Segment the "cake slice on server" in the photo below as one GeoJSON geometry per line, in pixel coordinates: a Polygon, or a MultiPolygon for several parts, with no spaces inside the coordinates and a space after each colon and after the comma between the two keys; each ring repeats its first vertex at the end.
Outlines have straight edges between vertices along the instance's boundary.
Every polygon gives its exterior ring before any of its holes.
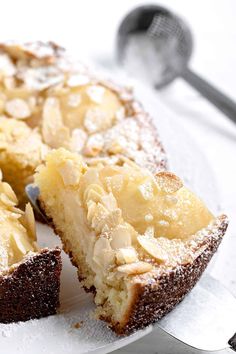
{"type": "Polygon", "coordinates": [[[34,215],[30,204],[27,204],[24,212],[16,207],[18,202],[16,196],[11,187],[8,183],[0,181],[0,282],[0,322],[5,323],[20,321],[43,317],[50,315],[55,314],[59,305],[59,295],[61,264],[60,248],[50,249],[39,249],[36,240],[36,235],[34,215]]]}
{"type": "Polygon", "coordinates": [[[35,177],[35,182],[40,191],[39,203],[56,232],[61,238],[65,250],[69,255],[73,264],[78,268],[78,276],[85,289],[94,293],[97,316],[106,321],[117,334],[127,334],[136,329],[142,328],[159,319],[172,309],[196,283],[216,250],[227,228],[227,216],[214,217],[201,200],[183,185],[181,179],[169,172],[160,172],[155,175],[124,157],[120,157],[116,164],[106,164],[105,160],[88,167],[79,155],[61,148],[53,151],[47,155],[45,164],[39,167],[35,177]]]}

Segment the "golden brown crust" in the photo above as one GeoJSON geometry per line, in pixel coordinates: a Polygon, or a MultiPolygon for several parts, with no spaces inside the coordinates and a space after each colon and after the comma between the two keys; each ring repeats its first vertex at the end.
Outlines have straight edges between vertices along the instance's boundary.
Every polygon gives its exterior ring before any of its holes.
{"type": "Polygon", "coordinates": [[[57,248],[50,250],[46,248],[35,254],[29,255],[22,261],[8,272],[4,274],[0,274],[0,322],[5,323],[30,320],[30,319],[39,318],[55,314],[59,305],[59,296],[61,265],[61,258],[60,256],[61,250],[57,248]]]}

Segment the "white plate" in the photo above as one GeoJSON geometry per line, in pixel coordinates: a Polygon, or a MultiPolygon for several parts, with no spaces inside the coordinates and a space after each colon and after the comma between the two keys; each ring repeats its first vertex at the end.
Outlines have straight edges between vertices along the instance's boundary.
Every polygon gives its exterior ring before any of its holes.
{"type": "MultiPolygon", "coordinates": [[[[67,256],[63,253],[63,269],[61,283],[61,313],[50,317],[16,324],[0,325],[0,341],[1,353],[38,354],[61,354],[100,353],[105,354],[133,342],[152,331],[153,325],[126,338],[119,338],[101,321],[95,320],[92,315],[94,307],[91,295],[86,294],[80,287],[75,270],[70,263],[67,256]],[[82,326],[78,329],[73,326],[80,321],[82,326]]],[[[213,175],[205,158],[200,149],[186,133],[179,124],[177,116],[171,115],[161,103],[156,94],[146,87],[136,85],[136,95],[154,118],[164,145],[169,156],[169,161],[171,169],[184,179],[186,184],[203,197],[211,209],[215,212],[218,201],[213,175]]],[[[40,245],[44,246],[60,244],[59,240],[46,225],[37,224],[40,245]]]]}

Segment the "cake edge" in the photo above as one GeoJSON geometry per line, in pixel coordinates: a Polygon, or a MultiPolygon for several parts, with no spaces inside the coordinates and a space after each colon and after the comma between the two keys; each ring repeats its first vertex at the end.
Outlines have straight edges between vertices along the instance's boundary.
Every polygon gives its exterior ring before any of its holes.
{"type": "Polygon", "coordinates": [[[30,320],[56,314],[60,303],[59,297],[60,285],[60,276],[62,267],[61,254],[61,249],[58,247],[52,249],[45,248],[36,253],[27,255],[22,261],[17,264],[8,272],[4,274],[0,274],[0,323],[7,323],[30,320]]]}

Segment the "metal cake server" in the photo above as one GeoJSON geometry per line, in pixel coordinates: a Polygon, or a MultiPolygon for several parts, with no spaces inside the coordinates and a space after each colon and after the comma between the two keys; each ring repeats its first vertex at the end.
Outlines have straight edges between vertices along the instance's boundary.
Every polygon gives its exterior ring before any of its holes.
{"type": "MultiPolygon", "coordinates": [[[[184,299],[181,303],[162,319],[154,324],[178,340],[194,348],[206,351],[215,351],[230,348],[236,352],[236,299],[221,283],[207,274],[203,276],[193,289],[184,299]]],[[[27,195],[36,212],[48,223],[50,222],[40,208],[38,202],[39,188],[33,184],[29,184],[26,188],[27,195]]]]}
{"type": "Polygon", "coordinates": [[[221,92],[215,87],[188,68],[188,64],[192,53],[193,45],[192,35],[190,30],[186,23],[180,18],[165,8],[155,5],[144,5],[136,8],[126,15],[119,27],[117,37],[117,57],[119,62],[124,65],[128,72],[146,81],[157,88],[161,88],[170,83],[177,77],[180,77],[193,87],[236,124],[236,102],[221,92]]]}

